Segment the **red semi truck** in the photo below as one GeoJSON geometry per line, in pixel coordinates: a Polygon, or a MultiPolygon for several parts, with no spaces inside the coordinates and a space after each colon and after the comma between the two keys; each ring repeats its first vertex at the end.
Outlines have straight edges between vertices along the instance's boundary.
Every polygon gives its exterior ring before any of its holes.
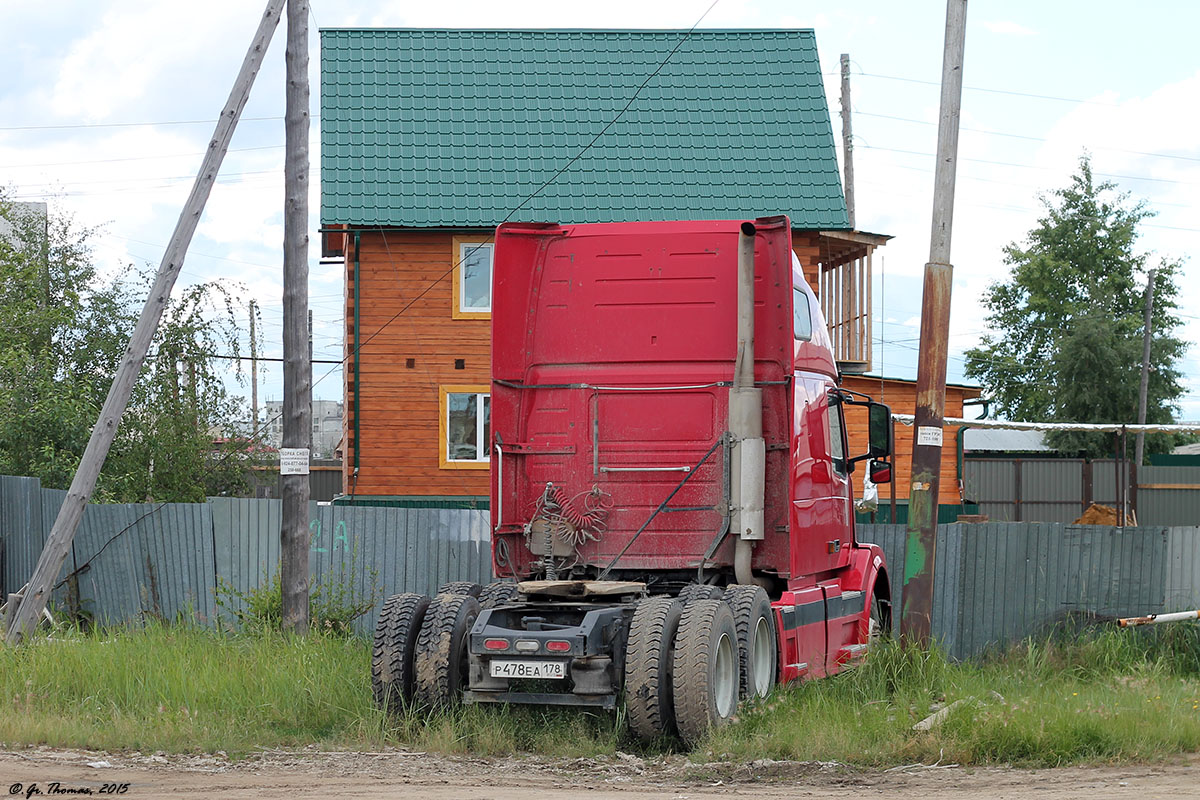
{"type": "Polygon", "coordinates": [[[830,675],[863,653],[872,636],[890,626],[890,590],[882,551],[855,539],[852,473],[865,460],[876,483],[890,480],[891,420],[888,407],[841,389],[823,316],[792,249],[790,221],[784,216],[753,220],[590,224],[503,224],[495,234],[490,419],[493,572],[500,580],[490,585],[446,584],[434,598],[405,593],[387,599],[377,627],[372,671],[376,700],[387,709],[409,704],[520,703],[613,709],[623,702],[631,727],[640,736],[678,735],[691,742],[732,717],[740,699],[766,695],[776,682],[830,675]],[[847,451],[846,417],[866,413],[870,451],[853,455],[847,451]]]}

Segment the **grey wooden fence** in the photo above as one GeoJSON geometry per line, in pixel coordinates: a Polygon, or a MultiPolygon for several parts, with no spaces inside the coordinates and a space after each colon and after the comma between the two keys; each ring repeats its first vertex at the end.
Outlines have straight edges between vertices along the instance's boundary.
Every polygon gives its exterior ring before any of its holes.
{"type": "MultiPolygon", "coordinates": [[[[933,632],[951,656],[965,659],[1001,643],[1044,633],[1073,613],[1120,616],[1200,607],[1200,527],[1107,528],[1045,523],[943,524],[938,531],[933,632]]],[[[200,504],[89,505],[54,595],[55,604],[80,608],[101,624],[116,624],[152,616],[212,623],[223,613],[214,596],[221,584],[244,594],[267,583],[278,569],[280,500],[215,498],[200,504]]],[[[328,506],[313,504],[310,558],[314,583],[345,589],[349,600],[376,599],[374,610],[358,622],[359,633],[371,631],[384,596],[401,591],[432,593],[443,581],[491,581],[487,511],[328,506]]],[[[17,591],[29,578],[65,493],[42,489],[37,479],[0,477],[0,526],[3,591],[17,591]]],[[[901,525],[859,526],[859,538],[881,544],[890,565],[896,609],[900,608],[905,530],[901,525]]]]}

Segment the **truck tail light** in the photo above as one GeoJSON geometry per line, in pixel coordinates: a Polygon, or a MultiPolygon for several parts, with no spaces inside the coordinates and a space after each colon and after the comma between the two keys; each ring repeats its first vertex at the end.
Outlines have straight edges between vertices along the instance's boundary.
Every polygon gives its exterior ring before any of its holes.
{"type": "Polygon", "coordinates": [[[508,640],[500,638],[490,638],[484,640],[484,648],[489,651],[504,651],[508,650],[510,645],[508,640]]]}
{"type": "Polygon", "coordinates": [[[517,640],[515,644],[516,650],[523,652],[534,652],[538,650],[540,646],[538,641],[534,640],[517,640]]]}
{"type": "Polygon", "coordinates": [[[546,649],[551,652],[568,652],[571,648],[571,644],[569,641],[561,640],[551,640],[546,642],[546,649]]]}

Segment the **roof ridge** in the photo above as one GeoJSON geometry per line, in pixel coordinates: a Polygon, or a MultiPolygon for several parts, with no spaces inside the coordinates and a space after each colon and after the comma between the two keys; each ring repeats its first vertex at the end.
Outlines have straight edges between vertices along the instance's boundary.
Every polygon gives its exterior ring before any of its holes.
{"type": "Polygon", "coordinates": [[[370,33],[408,32],[425,33],[614,33],[647,34],[673,34],[694,36],[719,33],[724,34],[802,33],[815,34],[815,28],[698,28],[693,30],[682,28],[483,28],[448,28],[386,27],[339,27],[320,27],[319,32],[347,32],[370,33]]]}

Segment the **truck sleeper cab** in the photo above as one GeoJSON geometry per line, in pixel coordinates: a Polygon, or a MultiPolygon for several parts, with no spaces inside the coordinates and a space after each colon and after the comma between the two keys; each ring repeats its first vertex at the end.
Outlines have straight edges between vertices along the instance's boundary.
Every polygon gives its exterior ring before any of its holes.
{"type": "MultiPolygon", "coordinates": [[[[766,694],[776,681],[831,674],[866,648],[872,624],[886,625],[890,595],[882,552],[855,540],[851,475],[857,462],[870,458],[875,476],[883,479],[892,445],[888,408],[841,390],[822,313],[792,251],[790,222],[785,216],[746,221],[699,221],[578,225],[504,224],[497,231],[494,254],[491,509],[494,575],[503,580],[488,587],[460,586],[430,600],[413,643],[412,667],[388,650],[376,693],[419,701],[515,702],[615,708],[623,697],[634,732],[647,736],[676,733],[691,741],[734,714],[738,698],[766,694]],[[422,656],[429,609],[441,619],[445,603],[470,610],[449,632],[456,651],[422,656]],[[871,432],[869,453],[848,455],[844,414],[865,406],[871,432]],[[421,674],[440,671],[455,693],[421,690],[421,674]]],[[[381,617],[384,643],[409,639],[381,617]]]]}

